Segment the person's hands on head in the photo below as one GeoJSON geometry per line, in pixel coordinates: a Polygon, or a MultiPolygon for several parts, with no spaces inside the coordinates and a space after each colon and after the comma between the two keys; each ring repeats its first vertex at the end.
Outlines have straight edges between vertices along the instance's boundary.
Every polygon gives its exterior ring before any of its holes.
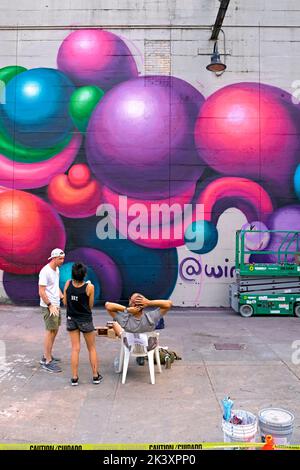
{"type": "Polygon", "coordinates": [[[132,306],[127,308],[127,312],[133,315],[136,315],[140,313],[142,309],[142,307],[141,307],[132,306]]]}
{"type": "Polygon", "coordinates": [[[58,316],[59,314],[59,310],[56,306],[51,304],[49,307],[49,311],[51,316],[58,316]]]}
{"type": "Polygon", "coordinates": [[[148,299],[144,296],[141,294],[137,294],[134,298],[133,303],[134,301],[134,306],[141,309],[146,308],[150,303],[149,299],[148,299]]]}

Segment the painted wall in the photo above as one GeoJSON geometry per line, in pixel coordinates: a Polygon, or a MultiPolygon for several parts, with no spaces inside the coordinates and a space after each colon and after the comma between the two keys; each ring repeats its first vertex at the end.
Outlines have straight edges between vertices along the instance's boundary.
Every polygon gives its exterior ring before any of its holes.
{"type": "MultiPolygon", "coordinates": [[[[209,41],[210,31],[219,5],[219,1],[64,1],[39,2],[31,0],[22,6],[13,1],[1,1],[0,32],[0,241],[0,299],[20,304],[37,302],[37,274],[54,247],[66,249],[67,258],[61,273],[62,285],[69,276],[71,263],[80,259],[89,266],[89,278],[95,283],[97,300],[124,300],[134,291],[141,291],[150,297],[171,297],[176,305],[195,306],[228,306],[228,285],[234,278],[234,232],[246,224],[259,228],[300,230],[300,171],[298,167],[300,151],[299,62],[300,8],[295,1],[254,1],[247,5],[232,0],[219,42],[220,53],[226,52],[227,71],[219,77],[205,70],[214,44],[209,41]]],[[[253,248],[262,249],[267,243],[254,233],[247,243],[253,248]]],[[[273,237],[268,246],[275,249],[281,240],[273,237]]]]}

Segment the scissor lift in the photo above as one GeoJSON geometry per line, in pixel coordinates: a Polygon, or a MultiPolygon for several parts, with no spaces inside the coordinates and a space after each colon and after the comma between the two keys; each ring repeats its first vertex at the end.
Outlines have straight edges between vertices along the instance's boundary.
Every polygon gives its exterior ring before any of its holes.
{"type": "Polygon", "coordinates": [[[273,230],[259,231],[255,231],[255,233],[269,233],[271,237],[276,235],[280,241],[277,251],[269,250],[250,250],[246,248],[245,239],[247,233],[254,233],[250,230],[240,230],[236,232],[236,251],[235,256],[236,278],[236,282],[230,285],[230,304],[233,309],[244,317],[249,317],[253,315],[267,315],[271,314],[290,315],[294,315],[300,318],[300,266],[295,262],[296,254],[300,254],[300,232],[296,231],[277,231],[273,230]],[[251,262],[251,255],[265,255],[267,254],[276,259],[276,263],[255,263],[251,262]],[[287,260],[292,256],[293,262],[287,260]]]}

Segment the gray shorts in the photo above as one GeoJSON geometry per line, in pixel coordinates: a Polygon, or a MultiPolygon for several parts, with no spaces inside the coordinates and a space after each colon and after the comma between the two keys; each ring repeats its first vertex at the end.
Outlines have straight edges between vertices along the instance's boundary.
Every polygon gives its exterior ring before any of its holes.
{"type": "Polygon", "coordinates": [[[83,333],[89,333],[94,331],[95,329],[93,322],[94,321],[79,321],[73,318],[67,317],[67,322],[66,327],[67,325],[67,331],[73,331],[78,330],[83,333]]]}

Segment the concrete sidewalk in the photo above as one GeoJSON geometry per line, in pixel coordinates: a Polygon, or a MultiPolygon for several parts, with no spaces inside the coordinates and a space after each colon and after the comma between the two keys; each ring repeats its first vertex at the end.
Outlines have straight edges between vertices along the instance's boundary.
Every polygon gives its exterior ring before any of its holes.
{"type": "MultiPolygon", "coordinates": [[[[86,349],[83,344],[80,360],[80,387],[70,387],[69,340],[63,324],[56,341],[55,354],[62,357],[63,372],[59,374],[50,374],[42,369],[38,362],[41,356],[43,340],[43,321],[38,308],[25,308],[3,305],[0,309],[0,346],[6,346],[6,363],[0,363],[0,442],[145,443],[223,441],[220,400],[228,395],[235,401],[235,408],[242,408],[256,413],[264,407],[283,407],[295,413],[295,425],[292,443],[300,443],[300,365],[292,364],[292,342],[300,339],[300,322],[299,318],[269,317],[243,318],[227,309],[180,309],[171,311],[166,318],[166,328],[160,331],[160,345],[167,345],[182,357],[182,361],[176,361],[169,370],[163,369],[163,374],[156,374],[156,385],[150,385],[147,365],[140,367],[133,362],[129,367],[126,384],[121,384],[119,375],[114,373],[113,360],[119,351],[119,340],[97,337],[97,347],[101,360],[101,371],[105,380],[99,385],[93,385],[86,349]],[[223,348],[222,343],[241,345],[241,350],[216,349],[216,345],[223,348]]],[[[96,325],[105,325],[108,317],[103,309],[94,315],[96,325]]]]}

